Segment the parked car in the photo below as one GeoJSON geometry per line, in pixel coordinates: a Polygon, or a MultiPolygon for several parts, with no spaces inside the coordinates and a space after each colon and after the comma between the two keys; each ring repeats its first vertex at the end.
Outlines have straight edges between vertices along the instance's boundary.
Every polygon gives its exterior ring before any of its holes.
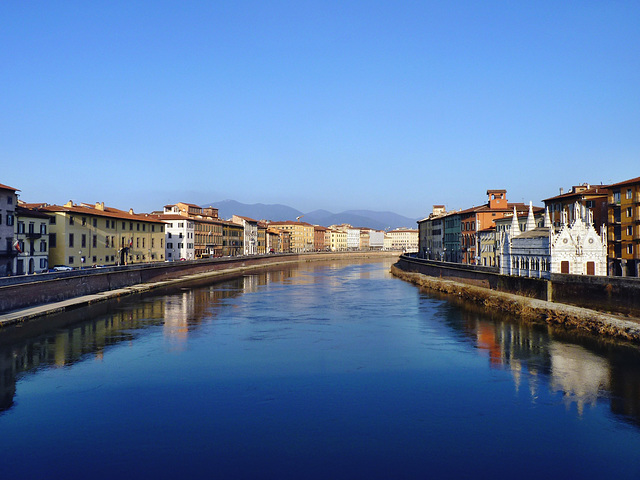
{"type": "Polygon", "coordinates": [[[73,269],[72,267],[64,265],[57,265],[53,267],[52,271],[56,272],[61,271],[72,271],[73,269]]]}

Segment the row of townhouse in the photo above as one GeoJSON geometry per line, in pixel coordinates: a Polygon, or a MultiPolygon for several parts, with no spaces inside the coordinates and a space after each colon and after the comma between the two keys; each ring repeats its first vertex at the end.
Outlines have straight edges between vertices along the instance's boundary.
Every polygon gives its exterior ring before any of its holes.
{"type": "MultiPolygon", "coordinates": [[[[0,184],[0,276],[40,273],[53,267],[76,268],[105,265],[125,265],[139,263],[190,260],[213,257],[293,252],[365,250],[386,248],[410,251],[409,240],[388,241],[386,232],[367,228],[354,228],[349,225],[325,227],[298,221],[268,222],[237,215],[228,220],[218,218],[218,209],[182,202],[164,206],[162,210],[146,214],[136,214],[132,209],[124,211],[98,203],[93,204],[68,202],[64,205],[51,205],[44,203],[26,203],[18,200],[18,189],[0,184]],[[350,234],[354,240],[350,243],[350,234]]],[[[396,237],[397,232],[390,232],[391,236],[396,237]]]]}
{"type": "Polygon", "coordinates": [[[551,272],[640,277],[640,176],[610,185],[591,185],[587,183],[571,187],[566,193],[561,189],[558,195],[543,199],[544,207],[507,202],[506,190],[487,190],[487,204],[462,210],[447,212],[444,205],[434,205],[432,213],[418,222],[419,238],[419,257],[451,262],[498,267],[502,273],[547,277],[551,272]],[[542,248],[547,252],[541,255],[542,248]]]}

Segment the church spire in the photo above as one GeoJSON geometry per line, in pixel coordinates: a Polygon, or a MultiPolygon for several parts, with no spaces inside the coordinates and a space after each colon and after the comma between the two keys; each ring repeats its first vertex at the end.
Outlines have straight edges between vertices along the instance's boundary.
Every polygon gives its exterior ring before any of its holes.
{"type": "Polygon", "coordinates": [[[515,205],[514,208],[512,220],[510,233],[512,238],[519,235],[520,231],[517,212],[515,205]]]}
{"type": "Polygon", "coordinates": [[[544,227],[546,228],[550,228],[551,226],[551,222],[549,212],[549,210],[547,206],[545,209],[544,223],[544,227]]]}
{"type": "Polygon", "coordinates": [[[525,231],[531,231],[536,228],[536,224],[533,212],[533,208],[531,200],[530,202],[525,231]]]}

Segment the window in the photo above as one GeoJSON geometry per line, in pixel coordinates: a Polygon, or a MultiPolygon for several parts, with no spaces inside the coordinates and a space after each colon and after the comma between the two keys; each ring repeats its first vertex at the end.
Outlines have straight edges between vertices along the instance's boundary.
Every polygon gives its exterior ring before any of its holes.
{"type": "Polygon", "coordinates": [[[619,191],[615,192],[613,192],[613,203],[617,203],[618,204],[620,203],[621,195],[619,191]]]}
{"type": "Polygon", "coordinates": [[[154,232],[155,232],[155,225],[151,225],[151,231],[154,232]]]}
{"type": "Polygon", "coordinates": [[[74,234],[70,233],[72,234],[69,234],[69,247],[73,247],[74,245],[74,234]]]}
{"type": "Polygon", "coordinates": [[[46,252],[46,242],[45,240],[41,240],[40,243],[40,252],[46,252]]]}
{"type": "Polygon", "coordinates": [[[47,234],[47,227],[46,223],[41,223],[40,226],[40,234],[45,235],[47,234]]]}
{"type": "Polygon", "coordinates": [[[14,224],[14,217],[13,213],[7,213],[6,218],[6,224],[9,226],[13,226],[14,224]]]}
{"type": "Polygon", "coordinates": [[[632,188],[631,190],[630,188],[626,190],[626,199],[631,199],[632,197],[632,188]]]}
{"type": "Polygon", "coordinates": [[[97,227],[97,219],[94,218],[92,221],[92,223],[93,227],[97,227]]]}
{"type": "Polygon", "coordinates": [[[142,238],[142,248],[145,248],[145,238],[142,238]]]}
{"type": "Polygon", "coordinates": [[[143,231],[146,231],[146,224],[143,224],[142,227],[143,227],[143,231]]]}
{"type": "Polygon", "coordinates": [[[73,256],[69,256],[68,258],[68,262],[70,265],[74,263],[74,258],[73,256]]]}
{"type": "Polygon", "coordinates": [[[136,248],[139,248],[140,246],[140,238],[136,238],[136,248]]]}
{"type": "Polygon", "coordinates": [[[50,234],[49,235],[49,240],[50,246],[51,248],[55,248],[57,247],[56,234],[54,233],[50,234]]]}
{"type": "Polygon", "coordinates": [[[74,225],[74,219],[71,215],[69,218],[69,225],[74,225]]]}
{"type": "Polygon", "coordinates": [[[17,227],[17,233],[20,234],[24,234],[25,232],[25,227],[24,222],[20,222],[19,220],[17,227]]]}
{"type": "Polygon", "coordinates": [[[140,225],[138,222],[136,225],[137,231],[140,231],[140,225]]]}
{"type": "Polygon", "coordinates": [[[133,229],[133,224],[131,221],[129,224],[129,230],[132,231],[133,229]]]}
{"type": "Polygon", "coordinates": [[[105,247],[108,248],[110,247],[110,240],[109,236],[106,236],[105,239],[105,247]]]}
{"type": "Polygon", "coordinates": [[[168,232],[168,238],[172,238],[172,233],[170,232],[168,232]]]}
{"type": "Polygon", "coordinates": [[[43,269],[47,268],[47,259],[45,258],[41,258],[40,261],[40,268],[43,269]]]}
{"type": "Polygon", "coordinates": [[[56,224],[56,218],[55,216],[51,216],[49,219],[49,224],[53,225],[56,224]]]}
{"type": "Polygon", "coordinates": [[[627,246],[627,253],[629,254],[633,254],[633,246],[634,245],[630,244],[628,245],[627,246]]]}
{"type": "Polygon", "coordinates": [[[84,248],[86,247],[86,234],[82,234],[81,239],[81,247],[84,248]]]}
{"type": "Polygon", "coordinates": [[[632,208],[630,207],[628,207],[626,211],[626,216],[628,217],[632,217],[632,208]]]}
{"type": "Polygon", "coordinates": [[[95,249],[97,246],[97,235],[93,235],[92,240],[92,245],[95,249]]]}
{"type": "Polygon", "coordinates": [[[631,226],[627,226],[627,235],[631,236],[633,233],[633,227],[631,226]]]}
{"type": "Polygon", "coordinates": [[[82,221],[82,226],[86,226],[86,217],[82,217],[81,223],[82,221]]]}
{"type": "Polygon", "coordinates": [[[13,204],[13,196],[11,195],[7,197],[7,204],[13,204]]]}
{"type": "Polygon", "coordinates": [[[167,244],[167,248],[169,249],[173,249],[173,244],[172,242],[168,242],[167,244]]]}
{"type": "Polygon", "coordinates": [[[151,238],[151,248],[154,248],[155,246],[155,239],[153,238],[151,238]]]}

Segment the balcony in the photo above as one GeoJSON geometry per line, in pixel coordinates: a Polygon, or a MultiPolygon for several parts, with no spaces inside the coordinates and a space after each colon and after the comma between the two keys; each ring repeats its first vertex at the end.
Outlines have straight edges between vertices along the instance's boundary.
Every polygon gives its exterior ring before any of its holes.
{"type": "Polygon", "coordinates": [[[38,232],[28,232],[23,234],[29,239],[37,239],[41,238],[42,234],[38,232]]]}

